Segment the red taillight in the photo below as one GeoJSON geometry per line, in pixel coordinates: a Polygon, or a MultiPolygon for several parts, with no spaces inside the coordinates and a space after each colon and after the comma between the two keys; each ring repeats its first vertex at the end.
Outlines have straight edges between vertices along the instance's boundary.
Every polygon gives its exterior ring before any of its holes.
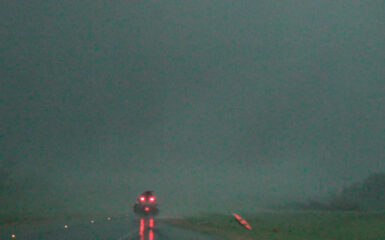
{"type": "Polygon", "coordinates": [[[152,196],[150,197],[149,198],[150,203],[151,202],[155,202],[155,198],[156,197],[152,196]]]}
{"type": "Polygon", "coordinates": [[[140,199],[141,202],[144,202],[145,201],[145,197],[143,196],[141,196],[140,199]]]}
{"type": "Polygon", "coordinates": [[[145,207],[144,209],[145,211],[149,211],[151,209],[149,207],[145,207]]]}

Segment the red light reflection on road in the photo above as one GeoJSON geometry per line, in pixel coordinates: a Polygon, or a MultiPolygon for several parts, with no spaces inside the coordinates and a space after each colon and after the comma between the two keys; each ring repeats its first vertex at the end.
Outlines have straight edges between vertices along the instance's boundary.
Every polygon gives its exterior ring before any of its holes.
{"type": "Polygon", "coordinates": [[[140,240],[144,240],[144,232],[145,222],[144,218],[141,218],[140,221],[140,226],[139,230],[140,240]]]}
{"type": "Polygon", "coordinates": [[[146,226],[146,219],[144,218],[140,218],[140,222],[139,231],[140,240],[154,240],[154,230],[153,232],[154,224],[154,219],[149,217],[148,222],[146,226]],[[146,228],[147,225],[148,231],[146,228]]]}
{"type": "Polygon", "coordinates": [[[149,220],[149,227],[152,228],[154,227],[154,220],[155,219],[151,218],[149,220]]]}

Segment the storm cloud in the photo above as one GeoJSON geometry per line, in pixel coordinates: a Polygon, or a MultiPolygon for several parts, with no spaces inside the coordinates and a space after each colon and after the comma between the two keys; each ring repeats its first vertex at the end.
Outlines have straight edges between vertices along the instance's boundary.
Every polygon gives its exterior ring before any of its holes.
{"type": "Polygon", "coordinates": [[[43,209],[48,206],[65,210],[90,208],[109,211],[126,211],[141,191],[151,189],[157,193],[165,211],[170,213],[212,210],[219,206],[229,210],[273,199],[288,200],[328,194],[378,171],[385,171],[385,79],[385,5],[383,1],[364,2],[355,0],[325,1],[171,1],[36,1],[1,1],[0,6],[1,141],[0,178],[1,200],[6,209],[43,209]]]}

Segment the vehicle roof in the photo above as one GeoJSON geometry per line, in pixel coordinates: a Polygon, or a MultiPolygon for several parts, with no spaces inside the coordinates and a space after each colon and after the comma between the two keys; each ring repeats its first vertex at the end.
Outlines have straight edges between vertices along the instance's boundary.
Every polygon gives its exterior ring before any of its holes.
{"type": "Polygon", "coordinates": [[[148,191],[143,192],[142,195],[147,195],[145,196],[152,195],[153,195],[153,191],[148,190],[148,191]]]}

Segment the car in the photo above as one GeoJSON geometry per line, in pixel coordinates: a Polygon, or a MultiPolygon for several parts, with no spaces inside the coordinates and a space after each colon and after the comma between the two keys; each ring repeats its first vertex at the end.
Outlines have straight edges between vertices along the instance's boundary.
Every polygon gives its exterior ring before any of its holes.
{"type": "Polygon", "coordinates": [[[152,217],[158,214],[159,212],[157,201],[156,197],[155,196],[152,191],[144,191],[138,198],[134,206],[134,213],[142,217],[147,216],[152,217]]]}

